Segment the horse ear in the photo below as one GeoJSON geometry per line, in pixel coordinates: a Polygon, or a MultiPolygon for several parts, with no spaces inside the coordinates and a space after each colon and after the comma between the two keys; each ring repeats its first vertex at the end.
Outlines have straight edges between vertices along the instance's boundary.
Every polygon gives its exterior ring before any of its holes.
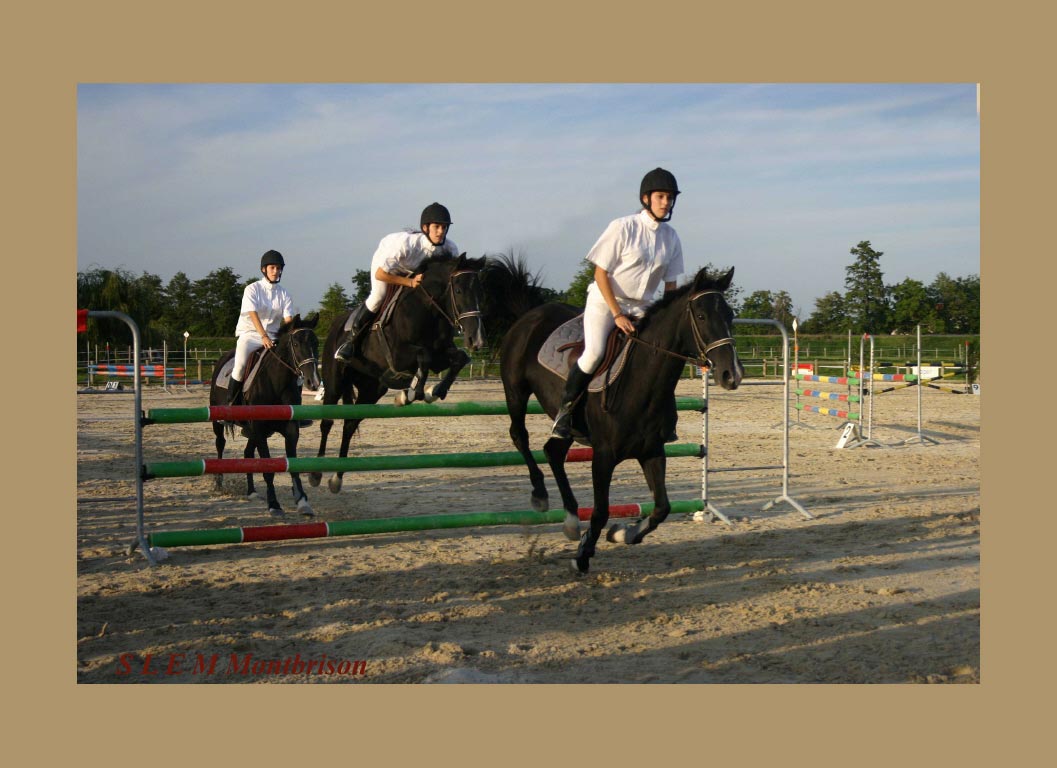
{"type": "Polygon", "coordinates": [[[466,252],[463,252],[457,256],[456,265],[455,264],[456,269],[462,269],[466,262],[466,252]]]}
{"type": "Polygon", "coordinates": [[[709,278],[708,273],[706,268],[701,268],[695,276],[692,285],[691,291],[695,293],[703,289],[709,278]]]}
{"type": "Polygon", "coordinates": [[[725,292],[731,285],[734,273],[734,267],[732,266],[729,271],[720,277],[717,282],[717,288],[725,292]]]}
{"type": "Polygon", "coordinates": [[[299,327],[312,329],[316,328],[319,320],[319,312],[313,312],[306,316],[306,318],[300,323],[299,327]]]}

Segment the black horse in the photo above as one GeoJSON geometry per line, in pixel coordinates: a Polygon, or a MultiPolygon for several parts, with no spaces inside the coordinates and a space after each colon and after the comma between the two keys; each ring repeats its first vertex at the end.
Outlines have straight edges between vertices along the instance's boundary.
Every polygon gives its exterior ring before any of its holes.
{"type": "MultiPolygon", "coordinates": [[[[743,372],[732,338],[733,312],[723,296],[733,277],[733,269],[718,278],[701,269],[690,284],[665,294],[638,323],[623,373],[606,394],[605,403],[599,394],[588,394],[583,413],[594,453],[592,463],[594,506],[589,529],[580,537],[577,503],[563,465],[572,440],[549,438],[543,447],[567,512],[563,531],[570,540],[581,539],[573,565],[578,573],[586,573],[599,536],[609,517],[609,489],[615,467],[627,458],[638,459],[656,504],[650,517],[610,527],[606,540],[636,545],[665,519],[671,509],[665,483],[666,461],[663,444],[677,422],[674,391],[688,358],[708,360],[714,378],[725,390],[737,389],[743,372]]],[[[529,311],[506,333],[501,350],[501,374],[511,421],[510,436],[528,466],[532,487],[532,506],[540,512],[548,509],[548,498],[542,472],[531,454],[525,422],[528,397],[534,394],[548,415],[555,418],[565,383],[537,361],[538,351],[552,331],[582,311],[569,305],[549,303],[529,311]]]]}
{"type": "MultiPolygon", "coordinates": [[[[465,350],[475,351],[483,345],[478,273],[485,265],[485,258],[469,259],[463,254],[457,257],[439,256],[425,260],[415,274],[422,273],[423,280],[417,289],[403,291],[396,300],[391,319],[386,325],[367,334],[353,359],[347,363],[333,357],[341,341],[350,311],[337,316],[332,323],[324,347],[322,366],[325,404],[374,404],[391,388],[400,389],[394,402],[402,406],[417,400],[432,401],[445,398],[458,373],[470,360],[469,354],[454,345],[456,327],[461,330],[465,350]],[[429,371],[446,374],[427,393],[425,386],[429,371]]],[[[339,457],[347,457],[351,439],[362,419],[345,419],[343,425],[339,457]]],[[[320,426],[321,436],[317,456],[324,456],[333,420],[323,419],[320,426]]],[[[327,483],[333,493],[340,492],[344,472],[337,472],[327,483]]],[[[310,473],[310,485],[317,486],[321,480],[321,472],[310,473]]]]}
{"type": "MultiPolygon", "coordinates": [[[[300,405],[302,383],[312,390],[318,389],[320,381],[317,362],[318,340],[314,330],[318,322],[318,314],[305,321],[298,315],[280,327],[274,349],[265,352],[253,382],[249,384],[244,396],[245,405],[300,405]]],[[[298,421],[251,421],[246,422],[244,431],[248,438],[243,457],[250,460],[256,454],[262,458],[271,458],[266,439],[277,432],[284,436],[286,457],[295,457],[300,432],[298,421]]],[[[235,355],[233,350],[220,358],[214,367],[210,390],[210,405],[226,405],[228,390],[217,385],[217,378],[225,363],[235,355]]],[[[298,473],[291,473],[294,499],[302,516],[313,516],[314,512],[309,504],[298,473]]],[[[225,426],[233,438],[235,423],[213,422],[217,457],[222,459],[226,441],[224,436],[225,426]]],[[[277,498],[273,485],[274,473],[264,473],[269,511],[277,516],[285,514],[277,498]]],[[[247,473],[247,497],[259,498],[255,491],[252,473],[247,473]]],[[[216,475],[216,489],[223,486],[223,475],[216,475]]]]}

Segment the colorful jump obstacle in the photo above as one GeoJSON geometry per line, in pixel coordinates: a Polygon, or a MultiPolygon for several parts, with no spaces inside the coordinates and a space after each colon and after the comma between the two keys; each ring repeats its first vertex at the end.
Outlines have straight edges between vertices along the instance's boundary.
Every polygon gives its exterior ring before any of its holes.
{"type": "MultiPolygon", "coordinates": [[[[185,369],[181,367],[167,367],[160,365],[141,365],[139,369],[142,376],[184,378],[185,369]]],[[[124,376],[132,376],[135,370],[134,366],[117,364],[97,364],[92,367],[93,372],[99,374],[108,374],[124,376]]]]}
{"type": "Polygon", "coordinates": [[[929,388],[956,394],[963,394],[980,390],[972,384],[973,366],[968,360],[965,366],[949,362],[921,363],[921,331],[917,327],[917,360],[904,363],[874,362],[874,337],[864,333],[860,339],[860,357],[857,370],[848,360],[846,365],[849,375],[844,377],[819,377],[797,373],[796,378],[805,381],[820,381],[847,385],[847,393],[838,393],[797,388],[798,400],[794,407],[803,412],[813,412],[846,419],[845,430],[836,447],[856,447],[864,445],[888,448],[872,438],[874,403],[879,395],[911,387],[917,387],[917,430],[916,435],[894,445],[937,443],[934,439],[925,436],[922,431],[922,389],[929,388]],[[826,408],[799,403],[799,396],[819,397],[849,403],[848,410],[826,408]],[[959,387],[943,384],[942,380],[965,373],[968,382],[966,386],[959,387]],[[882,373],[875,371],[877,367],[907,368],[908,373],[882,373]],[[888,387],[876,388],[879,382],[891,383],[888,387]],[[868,362],[865,353],[867,343],[869,347],[868,362]],[[858,385],[857,393],[852,391],[852,385],[858,385]],[[858,410],[852,409],[851,404],[858,404],[858,410]]]}
{"type": "MultiPolygon", "coordinates": [[[[287,458],[264,460],[211,460],[143,464],[142,428],[148,424],[322,418],[394,418],[507,414],[506,403],[434,403],[401,408],[385,405],[359,406],[220,406],[192,409],[152,409],[146,417],[141,410],[141,366],[130,366],[134,377],[135,411],[134,421],[136,474],[137,545],[152,566],[163,556],[163,547],[285,540],[489,525],[529,525],[561,522],[565,516],[564,508],[541,513],[532,510],[444,514],[305,524],[145,533],[143,482],[151,477],[190,476],[211,473],[274,471],[365,471],[378,469],[468,466],[498,466],[522,462],[519,453],[455,454],[411,457],[287,458]],[[414,466],[401,463],[410,460],[414,466]]],[[[707,417],[708,377],[702,376],[703,398],[677,398],[677,411],[696,410],[702,412],[702,444],[677,444],[664,447],[667,457],[695,456],[702,460],[702,499],[670,502],[674,513],[693,513],[695,521],[703,513],[730,521],[707,500],[707,477],[710,471],[731,471],[754,469],[782,469],[782,493],[763,506],[763,511],[784,500],[809,518],[813,516],[788,495],[789,464],[788,376],[784,383],[783,409],[784,425],[782,464],[762,467],[728,467],[709,471],[707,464],[708,428],[707,417]]],[[[140,356],[139,331],[133,320],[122,313],[78,310],[78,332],[84,332],[88,317],[112,317],[126,321],[132,332],[136,362],[140,356]]],[[[611,517],[647,516],[654,510],[654,503],[610,505],[611,517]]],[[[593,455],[589,449],[574,448],[569,451],[568,461],[588,461],[593,455]]],[[[734,320],[738,322],[772,324],[779,328],[787,341],[785,329],[776,321],[734,320]]],[[[580,520],[590,520],[591,507],[578,508],[580,520]]],[[[528,413],[545,413],[537,402],[528,403],[528,413]]],[[[543,451],[534,452],[537,461],[545,461],[543,451]]],[[[783,369],[788,371],[787,342],[783,369]]]]}
{"type": "MultiPolygon", "coordinates": [[[[531,510],[433,515],[293,525],[281,525],[213,530],[174,531],[149,534],[147,539],[151,547],[193,546],[210,544],[284,540],[488,525],[529,525],[561,522],[565,516],[564,508],[541,513],[531,510]]],[[[354,457],[279,457],[268,459],[210,459],[142,464],[141,481],[155,478],[266,472],[377,471],[440,468],[488,467],[522,465],[525,461],[517,451],[502,452],[463,453],[354,457]]],[[[150,410],[142,420],[143,425],[224,421],[361,418],[411,418],[498,415],[508,414],[505,401],[419,404],[401,407],[393,405],[212,406],[197,408],[160,408],[150,410]]],[[[701,444],[672,444],[665,446],[666,457],[702,457],[705,450],[701,444]]],[[[610,515],[617,518],[651,513],[653,503],[610,506],[610,515]]],[[[705,398],[676,398],[676,409],[682,411],[705,411],[705,398]]],[[[672,511],[691,513],[705,509],[705,501],[672,501],[672,511]]],[[[570,448],[566,461],[583,462],[593,459],[591,448],[570,448]]],[[[538,402],[528,402],[528,413],[545,413],[538,402]]],[[[591,507],[578,509],[581,519],[590,519],[591,507]]],[[[547,462],[543,450],[532,452],[537,462],[547,462]]]]}

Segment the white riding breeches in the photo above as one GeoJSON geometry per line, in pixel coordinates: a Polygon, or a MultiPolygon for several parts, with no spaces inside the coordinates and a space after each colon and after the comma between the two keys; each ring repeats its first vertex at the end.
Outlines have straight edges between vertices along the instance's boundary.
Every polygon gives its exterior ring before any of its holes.
{"type": "MultiPolygon", "coordinates": [[[[604,356],[606,343],[610,333],[617,323],[603,297],[598,292],[589,292],[583,317],[585,349],[578,361],[578,365],[583,373],[594,373],[604,356]]],[[[629,306],[630,302],[620,302],[623,312],[633,320],[642,316],[644,309],[637,306],[629,306]]]]}
{"type": "Polygon", "coordinates": [[[254,351],[263,347],[263,343],[259,335],[255,333],[244,333],[237,338],[236,349],[234,360],[234,366],[232,370],[231,377],[239,381],[244,381],[245,370],[247,362],[250,356],[254,351]]]}

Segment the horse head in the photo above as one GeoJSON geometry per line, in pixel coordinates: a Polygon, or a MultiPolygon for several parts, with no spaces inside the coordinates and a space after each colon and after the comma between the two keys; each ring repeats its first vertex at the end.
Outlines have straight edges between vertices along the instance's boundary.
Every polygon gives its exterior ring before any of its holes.
{"type": "Polygon", "coordinates": [[[718,277],[713,277],[704,269],[699,270],[690,287],[687,298],[687,313],[693,338],[694,350],[698,357],[707,361],[715,381],[724,389],[733,390],[738,387],[745,372],[736,352],[732,331],[734,315],[724,296],[732,281],[734,271],[732,267],[728,272],[718,277]]]}
{"type": "Polygon", "coordinates": [[[462,333],[465,348],[469,353],[484,347],[484,336],[480,305],[480,283],[478,274],[485,265],[486,258],[468,259],[463,252],[456,258],[435,259],[427,262],[425,274],[428,280],[434,273],[436,277],[428,287],[424,284],[434,305],[452,326],[458,326],[462,333]]]}
{"type": "Polygon", "coordinates": [[[320,383],[319,368],[317,363],[318,353],[318,339],[314,331],[319,319],[318,314],[314,313],[303,320],[300,314],[296,315],[288,322],[280,326],[277,345],[280,357],[286,365],[297,372],[310,390],[318,390],[320,383]]]}

